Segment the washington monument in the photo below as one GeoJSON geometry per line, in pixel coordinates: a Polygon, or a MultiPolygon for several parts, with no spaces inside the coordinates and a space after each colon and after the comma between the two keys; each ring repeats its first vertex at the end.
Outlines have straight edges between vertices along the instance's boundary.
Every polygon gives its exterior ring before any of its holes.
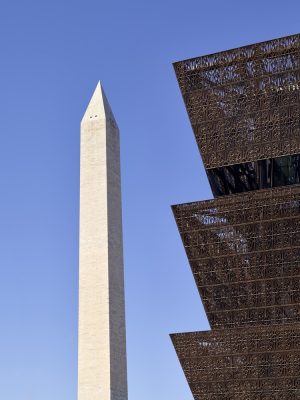
{"type": "Polygon", "coordinates": [[[79,336],[78,365],[78,400],[127,400],[126,342],[125,335],[124,279],[122,239],[119,132],[112,112],[100,83],[98,84],[81,122],[80,191],[80,220],[79,293],[79,336]]]}

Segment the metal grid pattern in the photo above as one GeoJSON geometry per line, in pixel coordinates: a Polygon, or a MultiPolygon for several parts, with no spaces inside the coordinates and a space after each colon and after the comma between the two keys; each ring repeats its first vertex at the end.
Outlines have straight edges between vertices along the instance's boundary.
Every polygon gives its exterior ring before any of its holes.
{"type": "Polygon", "coordinates": [[[175,217],[190,264],[197,285],[212,328],[227,328],[265,324],[290,323],[300,321],[300,185],[290,187],[252,192],[222,197],[214,200],[178,205],[173,207],[175,217]]]}
{"type": "Polygon", "coordinates": [[[286,37],[175,63],[174,68],[194,132],[206,169],[290,154],[300,153],[300,34],[286,37]]]}
{"type": "Polygon", "coordinates": [[[187,333],[170,335],[195,400],[266,400],[275,399],[294,400],[300,398],[300,325],[296,324],[292,327],[284,326],[265,327],[219,331],[187,333]]]}

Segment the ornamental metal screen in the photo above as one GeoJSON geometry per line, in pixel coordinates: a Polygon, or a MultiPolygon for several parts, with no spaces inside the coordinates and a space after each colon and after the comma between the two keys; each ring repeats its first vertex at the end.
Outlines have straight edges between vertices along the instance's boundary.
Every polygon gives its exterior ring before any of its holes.
{"type": "Polygon", "coordinates": [[[284,400],[295,400],[300,398],[300,325],[296,324],[292,326],[280,326],[230,330],[224,331],[217,330],[210,332],[200,332],[177,334],[171,335],[171,337],[195,400],[269,400],[273,399],[284,400]]]}
{"type": "Polygon", "coordinates": [[[296,153],[300,153],[300,128],[299,124],[300,112],[300,35],[291,36],[183,61],[174,64],[175,71],[187,110],[202,157],[206,168],[211,168],[296,153]]]}
{"type": "Polygon", "coordinates": [[[300,399],[300,167],[300,35],[291,36],[180,62],[174,65],[179,84],[214,195],[216,199],[173,206],[173,211],[197,287],[201,296],[212,330],[208,332],[197,332],[170,335],[178,355],[195,400],[231,400],[300,399]]]}
{"type": "Polygon", "coordinates": [[[269,190],[260,190],[232,196],[226,196],[213,200],[174,206],[173,209],[176,220],[193,274],[207,314],[208,319],[212,328],[226,328],[253,325],[300,322],[300,186],[295,186],[269,190]]]}

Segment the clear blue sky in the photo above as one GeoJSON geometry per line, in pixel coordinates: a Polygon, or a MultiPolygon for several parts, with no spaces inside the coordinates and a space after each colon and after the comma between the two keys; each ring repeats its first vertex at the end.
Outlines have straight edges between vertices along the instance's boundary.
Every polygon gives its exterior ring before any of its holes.
{"type": "Polygon", "coordinates": [[[0,400],[76,400],[77,348],[79,157],[79,123],[97,82],[101,79],[121,130],[124,237],[125,255],[128,359],[130,400],[192,400],[191,395],[168,335],[168,333],[208,329],[208,325],[170,208],[170,204],[210,198],[211,194],[173,71],[171,62],[299,32],[300,28],[300,0],[167,1],[35,0],[2,0],[0,12],[0,128],[0,180],[1,184],[0,211],[0,320],[0,400]]]}

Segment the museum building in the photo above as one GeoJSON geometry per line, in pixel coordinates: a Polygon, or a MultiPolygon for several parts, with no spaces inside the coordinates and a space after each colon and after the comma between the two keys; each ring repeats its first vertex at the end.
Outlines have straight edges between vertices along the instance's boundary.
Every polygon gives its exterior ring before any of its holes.
{"type": "Polygon", "coordinates": [[[172,334],[171,338],[195,400],[233,400],[300,399],[300,103],[300,34],[177,62],[174,66],[180,88],[213,194],[215,199],[172,206],[173,211],[192,271],[211,327],[210,331],[172,334]]]}

